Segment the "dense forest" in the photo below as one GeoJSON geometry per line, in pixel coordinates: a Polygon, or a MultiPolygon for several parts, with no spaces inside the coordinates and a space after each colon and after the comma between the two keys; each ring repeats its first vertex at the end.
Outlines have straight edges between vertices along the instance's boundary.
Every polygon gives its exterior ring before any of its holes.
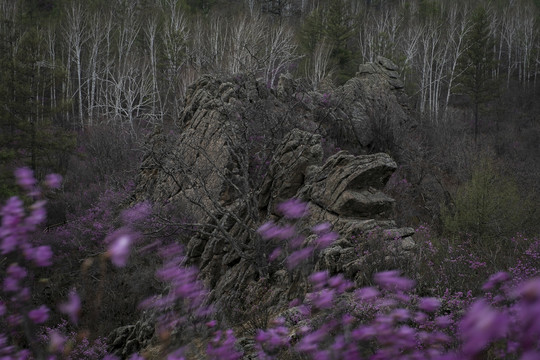
{"type": "MultiPolygon", "coordinates": [[[[0,0],[0,198],[2,205],[0,273],[4,286],[0,294],[0,330],[0,348],[0,358],[13,359],[33,358],[102,359],[112,348],[121,327],[153,319],[150,328],[165,326],[146,312],[142,321],[139,303],[150,295],[177,289],[185,314],[166,325],[189,327],[185,334],[153,335],[152,345],[139,343],[120,357],[155,359],[196,358],[192,348],[207,348],[208,359],[237,359],[250,352],[262,359],[372,359],[414,358],[453,359],[540,359],[539,325],[523,321],[526,313],[540,316],[540,284],[526,281],[538,275],[540,267],[540,77],[540,0],[0,0]],[[241,175],[231,175],[231,189],[248,197],[268,184],[282,142],[294,128],[308,128],[299,118],[321,120],[315,132],[324,140],[322,159],[340,159],[342,149],[355,156],[389,155],[398,164],[389,179],[374,181],[395,201],[389,214],[398,228],[414,227],[414,260],[388,262],[381,228],[362,233],[366,246],[355,244],[360,235],[347,233],[348,240],[371,261],[361,281],[314,263],[297,271],[287,256],[289,283],[304,290],[298,310],[302,317],[305,299],[312,312],[296,325],[282,319],[277,302],[263,309],[260,288],[239,301],[257,309],[226,310],[213,322],[194,268],[204,263],[198,256],[185,258],[174,244],[186,245],[195,237],[223,232],[223,238],[240,256],[230,263],[253,261],[257,281],[277,282],[264,258],[270,249],[241,244],[220,226],[199,223],[205,216],[217,223],[224,212],[254,235],[273,242],[290,229],[283,224],[296,220],[298,234],[309,230],[305,203],[292,199],[263,214],[261,204],[248,205],[249,223],[221,205],[209,205],[202,216],[167,202],[138,201],[150,158],[173,180],[179,192],[194,185],[175,179],[156,143],[174,147],[199,104],[193,98],[201,85],[220,79],[241,89],[252,80],[266,88],[234,114],[247,119],[245,150],[235,150],[234,156],[250,158],[241,175]],[[390,78],[408,118],[402,124],[390,120],[391,109],[367,109],[369,130],[375,138],[361,145],[337,130],[345,101],[339,97],[365,64],[386,63],[400,78],[390,78]],[[374,307],[353,310],[339,300],[353,293],[374,307]],[[126,249],[133,240],[143,257],[126,264],[126,249]],[[284,83],[287,79],[301,89],[282,102],[284,83]],[[408,312],[417,306],[426,318],[421,321],[408,312]],[[151,355],[157,337],[162,347],[151,355]],[[238,345],[230,329],[245,342],[238,345]],[[270,226],[257,228],[267,221],[276,221],[270,226]],[[274,101],[270,111],[264,100],[274,101]]],[[[339,237],[322,225],[313,232],[324,242],[339,237]]],[[[159,313],[164,307],[147,301],[145,307],[159,313]]],[[[227,147],[237,146],[228,134],[227,147]]],[[[182,164],[185,152],[173,160],[182,164]]]]}

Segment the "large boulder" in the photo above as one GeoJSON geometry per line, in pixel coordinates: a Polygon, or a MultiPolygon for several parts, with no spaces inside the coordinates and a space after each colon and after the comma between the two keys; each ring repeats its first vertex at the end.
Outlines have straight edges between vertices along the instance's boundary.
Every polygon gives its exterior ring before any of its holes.
{"type": "MultiPolygon", "coordinates": [[[[398,228],[390,216],[393,200],[382,191],[397,166],[390,156],[384,153],[357,155],[369,152],[373,139],[372,125],[383,114],[386,120],[398,123],[407,123],[407,110],[400,105],[402,85],[396,72],[397,67],[387,59],[379,58],[376,63],[362,66],[357,76],[329,95],[303,91],[291,77],[281,79],[279,89],[274,91],[252,77],[238,76],[231,78],[202,77],[191,86],[186,94],[185,108],[175,128],[170,132],[160,130],[151,136],[136,184],[135,201],[149,200],[157,206],[168,204],[195,223],[204,224],[185,244],[188,260],[200,268],[200,277],[210,290],[210,300],[223,310],[217,316],[230,322],[242,321],[232,309],[257,303],[274,313],[287,307],[288,301],[308,290],[305,276],[294,276],[282,266],[270,266],[267,261],[268,249],[255,230],[266,221],[282,221],[275,205],[289,198],[298,198],[308,203],[310,215],[298,224],[305,230],[318,223],[330,222],[340,238],[314,258],[311,269],[326,269],[334,273],[343,273],[359,284],[366,280],[363,270],[371,258],[360,251],[364,240],[376,233],[380,241],[389,241],[387,256],[397,259],[409,256],[415,245],[411,228],[398,228]],[[345,136],[339,139],[353,143],[358,152],[340,151],[330,154],[324,143],[334,127],[345,136]],[[260,179],[250,177],[255,165],[264,168],[260,179]],[[266,153],[271,155],[268,161],[257,162],[266,153]]],[[[124,327],[115,333],[114,347],[117,354],[124,356],[137,344],[144,344],[138,338],[138,327],[124,327]]]]}

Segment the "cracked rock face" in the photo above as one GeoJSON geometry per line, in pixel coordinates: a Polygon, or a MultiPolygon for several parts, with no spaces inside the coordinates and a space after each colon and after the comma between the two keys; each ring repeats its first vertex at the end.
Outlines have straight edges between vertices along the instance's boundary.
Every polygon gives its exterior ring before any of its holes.
{"type": "MultiPolygon", "coordinates": [[[[294,79],[283,78],[277,91],[267,89],[263,84],[251,78],[219,79],[206,75],[192,85],[187,93],[178,131],[172,134],[155,133],[148,142],[148,152],[143,160],[135,191],[135,201],[151,200],[154,204],[169,203],[201,224],[209,224],[185,243],[187,256],[200,270],[200,277],[210,289],[210,299],[223,309],[258,301],[275,313],[287,308],[289,301],[306,291],[306,276],[293,276],[282,266],[268,266],[266,250],[255,230],[266,221],[281,221],[275,205],[290,198],[298,198],[308,203],[310,215],[298,223],[304,230],[322,222],[329,222],[341,237],[312,260],[312,269],[326,269],[333,273],[343,273],[360,285],[368,276],[363,272],[372,257],[365,255],[371,237],[381,241],[389,241],[388,252],[393,259],[407,257],[416,247],[411,228],[397,228],[395,222],[388,218],[394,201],[382,191],[397,165],[387,154],[353,155],[346,151],[337,152],[325,161],[321,134],[310,129],[317,120],[312,111],[314,101],[323,98],[320,94],[305,94],[310,101],[299,101],[294,79]],[[247,149],[248,141],[245,128],[258,117],[275,120],[279,135],[264,177],[255,187],[245,172],[251,155],[247,149]],[[269,285],[272,289],[271,293],[264,292],[269,285]]],[[[376,63],[363,65],[357,75],[332,95],[343,100],[338,107],[327,109],[329,119],[348,118],[343,131],[357,139],[361,147],[373,141],[368,124],[372,115],[384,111],[391,121],[406,122],[408,118],[398,100],[402,86],[394,64],[380,57],[376,63]]],[[[134,348],[135,327],[125,327],[117,331],[117,339],[111,339],[117,354],[127,354],[126,345],[134,348]]],[[[222,311],[217,315],[231,322],[230,312],[222,311]]],[[[314,127],[324,132],[323,125],[314,127]]]]}

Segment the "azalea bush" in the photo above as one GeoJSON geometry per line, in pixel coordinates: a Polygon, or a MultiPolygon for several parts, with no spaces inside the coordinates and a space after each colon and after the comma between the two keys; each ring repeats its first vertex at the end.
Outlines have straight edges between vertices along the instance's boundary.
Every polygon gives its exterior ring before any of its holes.
{"type": "MultiPolygon", "coordinates": [[[[497,272],[483,284],[480,295],[465,294],[461,296],[448,292],[427,296],[416,291],[416,283],[395,269],[374,274],[372,286],[358,288],[341,274],[332,274],[325,270],[313,272],[308,276],[309,286],[306,294],[301,294],[289,304],[289,309],[280,315],[268,318],[268,325],[260,321],[253,330],[257,356],[262,359],[310,358],[315,359],[455,359],[506,358],[533,359],[540,358],[540,278],[528,278],[527,268],[538,258],[537,241],[532,243],[510,272],[497,272]]],[[[1,209],[0,248],[2,255],[2,270],[0,304],[0,359],[115,359],[107,354],[103,339],[93,339],[80,322],[84,311],[78,289],[72,288],[58,305],[39,304],[32,293],[49,267],[56,266],[51,246],[40,243],[40,238],[34,235],[46,218],[45,204],[40,187],[29,169],[19,169],[16,174],[18,184],[27,192],[24,200],[11,197],[1,209]],[[49,323],[60,316],[64,317],[56,325],[49,323]]],[[[124,269],[130,262],[130,255],[134,250],[139,254],[158,252],[164,263],[155,276],[166,285],[166,290],[141,302],[140,308],[152,311],[155,315],[157,337],[160,341],[160,357],[172,360],[189,358],[194,350],[188,346],[194,338],[205,340],[208,359],[239,359],[244,355],[232,330],[214,320],[216,311],[207,301],[207,290],[200,281],[196,267],[189,266],[181,246],[175,243],[156,241],[146,244],[139,243],[140,231],[135,224],[149,216],[149,204],[141,204],[120,214],[119,227],[105,237],[99,261],[124,269]]],[[[309,215],[308,205],[295,198],[277,206],[285,223],[267,222],[260,227],[259,234],[272,250],[266,260],[292,272],[311,268],[315,256],[339,237],[327,222],[311,228],[312,236],[306,238],[296,226],[297,221],[309,215]]],[[[50,189],[58,187],[61,180],[58,175],[49,175],[43,184],[50,189]]],[[[132,354],[130,360],[143,359],[140,354],[132,354]]]]}

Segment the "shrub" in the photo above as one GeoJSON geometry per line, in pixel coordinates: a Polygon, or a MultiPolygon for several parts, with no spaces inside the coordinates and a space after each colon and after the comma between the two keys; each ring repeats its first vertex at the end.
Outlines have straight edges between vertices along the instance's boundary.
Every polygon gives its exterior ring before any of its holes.
{"type": "Polygon", "coordinates": [[[525,200],[521,197],[515,184],[511,179],[498,173],[493,163],[486,159],[482,159],[473,171],[471,179],[459,188],[455,197],[453,207],[444,209],[442,217],[446,232],[451,235],[458,234],[470,234],[476,239],[482,247],[499,246],[494,240],[510,237],[518,231],[526,218],[530,210],[525,200]]]}

